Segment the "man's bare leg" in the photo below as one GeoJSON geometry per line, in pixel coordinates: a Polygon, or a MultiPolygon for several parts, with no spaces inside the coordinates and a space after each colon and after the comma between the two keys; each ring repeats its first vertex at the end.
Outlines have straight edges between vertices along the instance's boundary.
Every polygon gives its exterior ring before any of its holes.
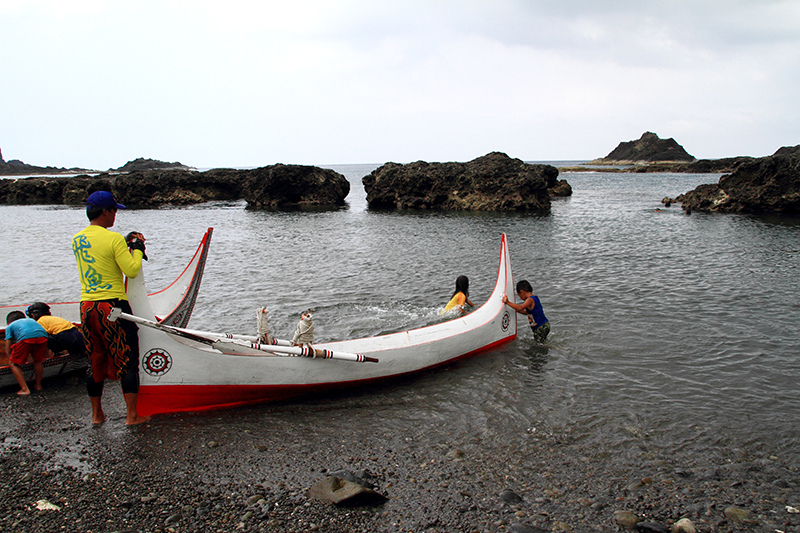
{"type": "Polygon", "coordinates": [[[106,419],[102,407],[101,402],[102,396],[98,396],[96,397],[90,397],[92,408],[92,424],[102,424],[106,419]]]}
{"type": "Polygon", "coordinates": [[[138,393],[123,393],[126,405],[126,425],[134,425],[146,422],[150,420],[149,416],[140,416],[137,411],[138,393]]]}

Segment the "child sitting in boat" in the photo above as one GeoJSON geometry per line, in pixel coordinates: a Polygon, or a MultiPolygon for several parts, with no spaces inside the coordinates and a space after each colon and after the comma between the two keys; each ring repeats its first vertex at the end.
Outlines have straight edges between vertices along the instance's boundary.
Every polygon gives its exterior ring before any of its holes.
{"type": "Polygon", "coordinates": [[[50,307],[46,304],[42,302],[35,302],[26,308],[26,314],[41,325],[48,334],[48,348],[55,354],[59,354],[66,351],[71,355],[81,355],[85,354],[86,350],[84,337],[80,330],[67,320],[63,318],[51,315],[50,307]]]}
{"type": "Polygon", "coordinates": [[[298,323],[293,337],[291,343],[294,346],[311,345],[314,340],[314,330],[313,321],[310,309],[302,314],[299,322],[298,323]]]}
{"type": "Polygon", "coordinates": [[[36,391],[42,390],[43,362],[47,357],[47,332],[35,320],[28,318],[20,311],[12,311],[7,316],[7,326],[5,330],[5,350],[9,357],[11,370],[21,389],[16,393],[21,396],[30,395],[30,390],[25,380],[24,374],[20,366],[32,359],[34,364],[35,386],[36,391]]]}
{"type": "Polygon", "coordinates": [[[455,290],[451,299],[440,313],[441,316],[455,307],[459,307],[462,314],[467,314],[466,304],[474,308],[474,303],[469,300],[469,280],[467,276],[461,275],[456,279],[455,290]]]}

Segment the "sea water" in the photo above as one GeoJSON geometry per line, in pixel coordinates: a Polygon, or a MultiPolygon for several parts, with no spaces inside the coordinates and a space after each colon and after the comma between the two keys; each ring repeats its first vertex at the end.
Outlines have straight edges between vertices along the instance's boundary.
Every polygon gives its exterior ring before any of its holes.
{"type": "MultiPolygon", "coordinates": [[[[295,433],[334,434],[358,419],[358,432],[424,434],[465,447],[499,448],[513,435],[544,433],[579,442],[598,453],[635,452],[644,440],[656,452],[718,459],[736,447],[777,457],[796,469],[800,462],[800,220],[791,217],[685,213],[678,206],[664,207],[661,200],[718,180],[719,175],[570,173],[560,175],[573,186],[573,196],[554,200],[550,214],[371,211],[367,206],[361,178],[379,165],[332,166],[350,180],[352,187],[345,208],[316,212],[247,210],[243,202],[210,203],[189,207],[119,211],[115,229],[123,234],[134,229],[145,234],[149,259],[144,270],[149,289],[158,290],[174,279],[191,257],[206,227],[215,228],[204,279],[190,328],[254,334],[256,307],[267,305],[273,334],[289,338],[303,310],[312,309],[317,341],[376,335],[431,324],[452,294],[457,275],[470,277],[470,300],[480,304],[491,292],[497,271],[501,233],[507,233],[515,280],[529,279],[553,327],[544,346],[536,343],[522,317],[516,342],[441,371],[379,387],[281,407],[259,406],[231,410],[222,418],[174,418],[175,427],[208,419],[232,431],[262,423],[295,433]]],[[[79,288],[70,237],[88,223],[82,209],[62,206],[0,206],[0,304],[78,300],[79,288]]],[[[83,388],[77,385],[65,393],[83,402],[83,388]]]]}

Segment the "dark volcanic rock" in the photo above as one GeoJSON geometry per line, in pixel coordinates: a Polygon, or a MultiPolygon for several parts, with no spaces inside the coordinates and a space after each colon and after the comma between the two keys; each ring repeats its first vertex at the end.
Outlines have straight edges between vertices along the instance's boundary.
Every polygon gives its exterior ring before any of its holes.
{"type": "Polygon", "coordinates": [[[650,132],[645,132],[640,139],[626,142],[622,142],[610,153],[602,161],[693,161],[696,159],[686,152],[684,148],[671,138],[667,139],[660,139],[657,134],[650,132]]]}
{"type": "Polygon", "coordinates": [[[545,211],[550,209],[550,195],[547,188],[559,186],[558,170],[553,166],[528,164],[498,152],[494,152],[466,163],[429,163],[421,161],[404,165],[389,162],[362,179],[370,208],[397,209],[415,208],[422,209],[476,210],[528,210],[545,211]]]}
{"type": "Polygon", "coordinates": [[[249,172],[243,196],[251,207],[264,208],[286,207],[291,205],[304,206],[321,206],[342,205],[350,189],[350,184],[344,176],[332,170],[309,166],[276,164],[272,166],[255,169],[249,172]]]}
{"type": "Polygon", "coordinates": [[[800,146],[780,148],[774,155],[741,162],[734,172],[721,177],[718,183],[702,185],[676,198],[682,204],[684,209],[707,211],[750,213],[800,213],[800,146]]]}
{"type": "Polygon", "coordinates": [[[117,172],[127,172],[153,170],[158,170],[179,168],[188,170],[190,167],[177,162],[170,163],[157,160],[141,158],[137,158],[116,169],[110,169],[110,171],[117,172]]]}
{"type": "Polygon", "coordinates": [[[217,171],[197,172],[180,169],[167,169],[128,173],[110,177],[111,189],[118,201],[130,207],[148,207],[164,205],[188,205],[210,201],[227,201],[242,198],[245,179],[240,171],[223,169],[217,171]]]}
{"type": "Polygon", "coordinates": [[[250,207],[262,208],[309,207],[329,207],[342,205],[351,185],[345,177],[332,170],[293,165],[275,165],[251,170],[217,169],[201,172],[179,169],[153,170],[115,175],[106,173],[94,176],[28,178],[13,180],[0,180],[0,204],[60,204],[81,205],[90,193],[96,190],[110,190],[119,201],[129,207],[155,207],[167,204],[176,205],[188,205],[211,201],[228,201],[244,198],[250,207]]]}

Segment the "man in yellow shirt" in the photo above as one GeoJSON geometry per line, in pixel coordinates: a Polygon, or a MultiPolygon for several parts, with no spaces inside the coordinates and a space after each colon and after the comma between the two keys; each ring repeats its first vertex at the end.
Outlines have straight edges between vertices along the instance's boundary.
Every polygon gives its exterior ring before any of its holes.
{"type": "Polygon", "coordinates": [[[132,231],[128,236],[128,241],[119,234],[106,229],[114,226],[117,210],[126,208],[117,202],[112,194],[106,191],[97,191],[88,196],[86,213],[91,224],[73,237],[72,246],[76,259],[81,282],[81,327],[90,357],[90,368],[86,383],[92,407],[92,420],[96,425],[105,422],[105,416],[101,403],[104,379],[120,380],[126,407],[126,425],[144,423],[150,418],[141,416],[137,412],[139,381],[139,354],[138,329],[135,323],[127,321],[107,321],[108,315],[114,307],[120,307],[124,312],[133,314],[127,299],[123,275],[132,278],[138,276],[145,254],[144,235],[132,231]]]}

